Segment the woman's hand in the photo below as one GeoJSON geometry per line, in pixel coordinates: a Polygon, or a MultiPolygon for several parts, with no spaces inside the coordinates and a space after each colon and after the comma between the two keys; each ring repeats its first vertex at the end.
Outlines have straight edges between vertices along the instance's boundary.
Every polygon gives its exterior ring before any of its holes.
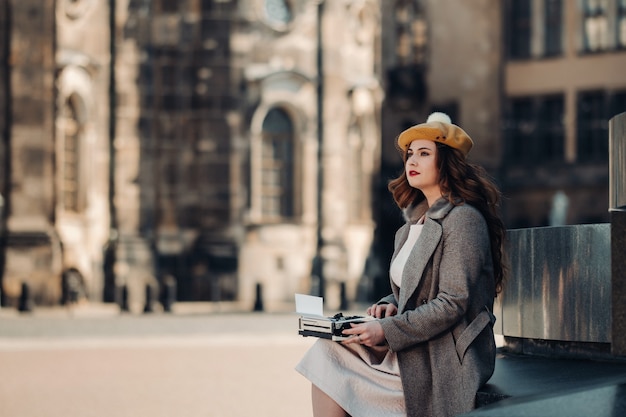
{"type": "Polygon", "coordinates": [[[385,341],[384,331],[381,324],[378,321],[375,320],[357,324],[353,323],[350,329],[343,330],[343,335],[351,335],[353,336],[343,341],[344,344],[357,343],[369,346],[377,346],[385,341]]]}
{"type": "Polygon", "coordinates": [[[371,316],[378,318],[388,317],[396,315],[398,310],[394,304],[375,304],[367,309],[366,313],[371,316]]]}

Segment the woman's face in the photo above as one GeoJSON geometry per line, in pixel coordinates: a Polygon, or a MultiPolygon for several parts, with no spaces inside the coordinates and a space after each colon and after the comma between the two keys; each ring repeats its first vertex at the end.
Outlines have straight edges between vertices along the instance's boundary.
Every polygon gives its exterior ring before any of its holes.
{"type": "Polygon", "coordinates": [[[420,190],[424,193],[427,199],[429,195],[440,196],[441,194],[439,183],[439,177],[437,165],[437,150],[435,142],[420,139],[412,141],[406,153],[405,173],[408,181],[411,186],[420,190]]]}

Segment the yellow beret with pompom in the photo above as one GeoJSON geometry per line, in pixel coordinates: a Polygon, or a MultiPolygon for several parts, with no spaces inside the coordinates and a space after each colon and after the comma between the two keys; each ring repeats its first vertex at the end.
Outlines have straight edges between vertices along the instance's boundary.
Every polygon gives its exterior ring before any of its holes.
{"type": "Polygon", "coordinates": [[[430,115],[425,123],[419,124],[411,127],[402,132],[398,137],[397,142],[398,146],[405,152],[412,141],[420,139],[441,143],[461,151],[466,157],[473,146],[473,141],[465,131],[456,125],[452,124],[450,117],[446,113],[436,112],[430,115]]]}

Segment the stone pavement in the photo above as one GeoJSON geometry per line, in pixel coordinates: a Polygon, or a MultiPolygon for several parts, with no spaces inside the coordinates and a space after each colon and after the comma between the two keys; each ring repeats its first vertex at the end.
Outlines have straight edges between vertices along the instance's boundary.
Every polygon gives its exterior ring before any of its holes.
{"type": "Polygon", "coordinates": [[[289,416],[310,417],[310,384],[293,369],[295,365],[314,340],[297,335],[297,316],[289,305],[256,314],[240,306],[229,304],[180,304],[175,305],[173,314],[158,313],[138,315],[120,313],[114,305],[84,305],[72,309],[36,309],[31,313],[21,313],[3,308],[0,312],[0,417],[162,417],[181,416],[190,417],[289,416]]]}
{"type": "MultiPolygon", "coordinates": [[[[247,306],[228,303],[177,303],[173,313],[121,314],[115,305],[87,304],[70,309],[54,308],[48,309],[38,308],[31,313],[21,314],[12,309],[0,308],[0,417],[194,417],[285,416],[311,417],[310,384],[293,369],[295,365],[315,339],[297,335],[297,317],[291,305],[273,306],[260,313],[252,312],[247,306]]],[[[499,395],[510,398],[476,410],[466,415],[498,417],[526,416],[626,416],[626,361],[614,362],[568,360],[522,357],[500,354],[494,375],[487,388],[499,395]]],[[[364,306],[357,306],[346,314],[362,313],[364,306]]]]}

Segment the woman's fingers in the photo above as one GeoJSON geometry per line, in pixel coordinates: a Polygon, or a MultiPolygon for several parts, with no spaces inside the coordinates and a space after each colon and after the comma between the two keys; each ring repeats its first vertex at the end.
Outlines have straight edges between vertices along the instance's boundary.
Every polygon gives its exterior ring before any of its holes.
{"type": "Polygon", "coordinates": [[[387,307],[385,315],[388,317],[396,315],[398,310],[396,306],[392,304],[388,304],[387,307]]]}
{"type": "Polygon", "coordinates": [[[359,324],[351,324],[351,328],[346,329],[341,332],[345,335],[353,336],[343,341],[342,343],[361,343],[362,341],[362,337],[361,333],[365,330],[360,328],[363,326],[359,324]]]}
{"type": "Polygon", "coordinates": [[[352,324],[352,327],[343,331],[343,335],[353,335],[341,343],[357,343],[369,346],[373,346],[384,341],[384,332],[379,322],[369,322],[368,323],[356,324],[352,324]]]}

